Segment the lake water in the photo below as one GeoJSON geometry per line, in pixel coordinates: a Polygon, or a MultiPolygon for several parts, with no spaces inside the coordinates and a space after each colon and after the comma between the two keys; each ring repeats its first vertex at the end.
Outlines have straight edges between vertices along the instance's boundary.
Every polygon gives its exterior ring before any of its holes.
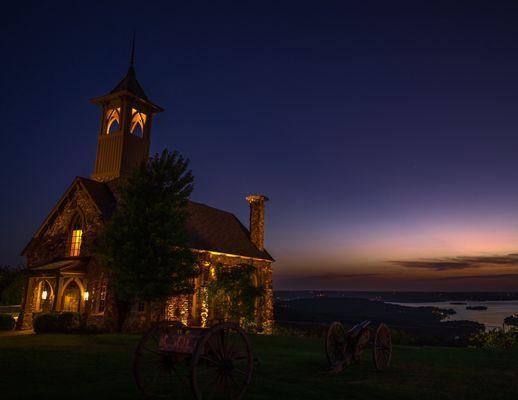
{"type": "Polygon", "coordinates": [[[418,307],[429,306],[436,307],[454,309],[456,314],[449,316],[445,321],[460,320],[468,320],[478,322],[486,325],[486,328],[502,327],[504,318],[516,313],[518,313],[518,300],[516,301],[496,301],[474,302],[468,301],[466,305],[450,304],[450,302],[409,303],[392,303],[404,306],[418,307]],[[487,307],[487,310],[466,310],[466,306],[483,306],[487,307]]]}

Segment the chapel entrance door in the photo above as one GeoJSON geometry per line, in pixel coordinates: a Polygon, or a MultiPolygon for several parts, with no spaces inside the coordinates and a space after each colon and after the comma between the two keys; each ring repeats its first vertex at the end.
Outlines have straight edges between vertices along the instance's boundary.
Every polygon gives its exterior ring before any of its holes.
{"type": "Polygon", "coordinates": [[[79,312],[81,293],[80,289],[75,281],[68,283],[65,289],[63,295],[63,311],[79,312]]]}

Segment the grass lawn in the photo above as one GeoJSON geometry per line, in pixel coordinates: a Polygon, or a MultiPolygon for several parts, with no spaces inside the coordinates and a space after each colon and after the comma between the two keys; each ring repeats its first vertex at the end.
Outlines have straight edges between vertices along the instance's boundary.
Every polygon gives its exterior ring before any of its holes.
{"type": "MultiPolygon", "coordinates": [[[[344,399],[518,399],[518,350],[488,350],[457,348],[417,347],[395,347],[392,366],[381,374],[374,371],[369,352],[365,354],[362,364],[353,366],[339,375],[331,376],[320,373],[327,368],[321,340],[289,337],[273,337],[257,336],[252,338],[255,352],[261,359],[261,364],[255,368],[253,382],[246,399],[316,399],[321,400],[344,399]]],[[[131,360],[138,336],[126,335],[25,335],[19,336],[0,337],[0,399],[36,398],[41,399],[141,399],[131,376],[131,360]]]]}

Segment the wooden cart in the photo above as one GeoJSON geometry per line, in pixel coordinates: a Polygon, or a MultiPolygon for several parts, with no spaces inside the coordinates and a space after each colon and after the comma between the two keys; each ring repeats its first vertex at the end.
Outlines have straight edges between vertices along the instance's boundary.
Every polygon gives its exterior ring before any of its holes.
{"type": "Polygon", "coordinates": [[[193,398],[198,400],[207,399],[242,399],[251,381],[254,362],[251,345],[245,332],[238,324],[225,322],[214,325],[210,328],[188,327],[177,321],[165,321],[156,325],[145,334],[140,341],[135,352],[133,372],[137,386],[145,398],[166,398],[170,399],[193,398]]]}
{"type": "Polygon", "coordinates": [[[383,323],[379,325],[374,332],[369,329],[371,321],[364,321],[356,325],[347,332],[340,322],[335,321],[329,327],[325,336],[325,350],[331,368],[329,372],[334,373],[341,372],[348,365],[352,363],[358,363],[365,348],[372,342],[372,355],[375,368],[379,371],[383,370],[389,366],[392,355],[392,347],[391,334],[389,328],[383,323]]]}

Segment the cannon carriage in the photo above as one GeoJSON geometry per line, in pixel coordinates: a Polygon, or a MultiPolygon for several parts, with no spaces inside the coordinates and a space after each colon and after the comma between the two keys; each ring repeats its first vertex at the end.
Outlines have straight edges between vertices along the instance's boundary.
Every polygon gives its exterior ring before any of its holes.
{"type": "MultiPolygon", "coordinates": [[[[238,400],[243,398],[251,382],[255,360],[250,342],[246,333],[238,324],[230,322],[218,323],[209,328],[195,327],[188,327],[177,321],[162,321],[150,329],[138,343],[134,358],[133,373],[137,386],[145,398],[154,399],[194,398],[198,400],[209,399],[225,399],[238,400]]],[[[325,335],[325,352],[330,365],[330,373],[342,372],[346,366],[360,361],[363,351],[372,343],[372,354],[375,368],[380,371],[388,367],[392,357],[392,345],[390,329],[382,323],[373,331],[370,321],[363,321],[346,331],[341,323],[335,321],[329,327],[325,335]]]]}
{"type": "Polygon", "coordinates": [[[152,399],[166,398],[171,399],[177,398],[214,399],[242,399],[252,379],[254,360],[251,345],[245,332],[238,324],[229,322],[218,323],[210,328],[188,327],[177,321],[162,321],[149,330],[138,343],[134,358],[133,373],[137,386],[145,398],[152,399]]]}
{"type": "Polygon", "coordinates": [[[330,367],[329,373],[337,373],[342,371],[350,364],[360,362],[363,351],[370,345],[372,346],[372,355],[375,368],[379,371],[386,369],[390,364],[392,356],[392,345],[391,332],[387,325],[382,323],[374,330],[371,329],[371,321],[364,321],[354,326],[347,332],[340,322],[335,321],[328,327],[325,337],[325,351],[330,367]]]}

